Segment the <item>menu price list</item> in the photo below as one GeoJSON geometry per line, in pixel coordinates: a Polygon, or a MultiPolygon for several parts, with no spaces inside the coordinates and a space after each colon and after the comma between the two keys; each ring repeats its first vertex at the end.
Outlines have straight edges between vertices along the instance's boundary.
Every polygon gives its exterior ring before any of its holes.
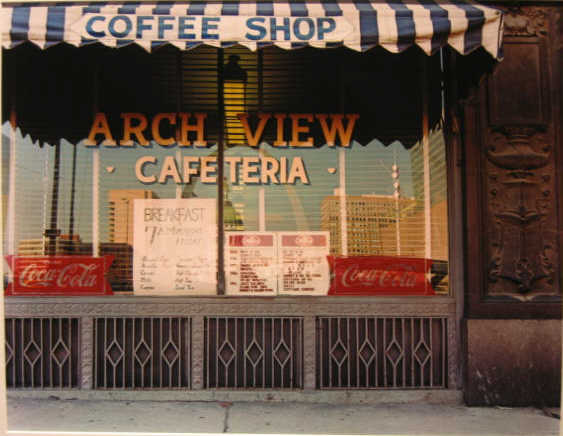
{"type": "Polygon", "coordinates": [[[293,232],[278,234],[279,258],[281,269],[279,280],[279,293],[290,295],[326,295],[330,284],[329,266],[326,259],[329,252],[329,232],[293,232]]]}
{"type": "Polygon", "coordinates": [[[215,287],[215,281],[213,280],[210,282],[209,278],[215,274],[216,269],[212,262],[213,268],[209,267],[210,263],[210,259],[199,256],[195,257],[179,258],[175,265],[174,288],[175,291],[186,291],[195,292],[202,287],[215,287]]]}
{"type": "Polygon", "coordinates": [[[211,261],[211,265],[215,265],[213,261],[205,257],[198,256],[173,259],[163,256],[143,256],[141,263],[136,265],[136,293],[153,293],[172,292],[175,294],[193,294],[201,292],[202,289],[208,289],[215,294],[216,282],[214,278],[216,268],[209,266],[211,261]]]}
{"type": "Polygon", "coordinates": [[[275,271],[276,263],[275,234],[271,233],[257,232],[227,233],[227,241],[226,252],[227,294],[236,295],[276,295],[277,280],[275,271]]]}

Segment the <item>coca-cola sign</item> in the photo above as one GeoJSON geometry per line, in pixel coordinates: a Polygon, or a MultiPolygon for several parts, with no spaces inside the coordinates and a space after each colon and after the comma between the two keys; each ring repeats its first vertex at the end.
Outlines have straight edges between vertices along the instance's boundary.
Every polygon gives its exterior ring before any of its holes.
{"type": "Polygon", "coordinates": [[[354,256],[346,257],[328,256],[328,260],[331,270],[331,284],[328,295],[434,295],[435,293],[430,281],[430,272],[433,261],[428,259],[385,256],[354,256]]]}
{"type": "Polygon", "coordinates": [[[27,257],[15,256],[6,256],[6,260],[13,273],[12,281],[7,284],[5,295],[108,295],[112,294],[111,286],[106,279],[106,275],[115,256],[109,255],[100,257],[78,256],[31,256],[27,257]]]}

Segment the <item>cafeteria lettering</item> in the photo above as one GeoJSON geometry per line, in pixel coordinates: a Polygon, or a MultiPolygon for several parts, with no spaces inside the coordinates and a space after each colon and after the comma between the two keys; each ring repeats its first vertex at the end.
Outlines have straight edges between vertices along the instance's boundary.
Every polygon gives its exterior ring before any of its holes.
{"type": "MultiPolygon", "coordinates": [[[[121,113],[121,138],[117,142],[116,137],[110,128],[110,124],[105,113],[100,112],[95,115],[88,137],[84,142],[86,146],[127,147],[133,147],[137,144],[147,147],[151,145],[148,139],[149,132],[154,142],[163,147],[169,147],[177,145],[181,147],[208,147],[208,142],[205,138],[205,121],[208,115],[204,113],[158,113],[150,121],[143,113],[121,113]],[[174,125],[175,136],[165,136],[161,130],[162,125],[170,128],[174,125]],[[100,136],[103,140],[99,141],[100,136]]],[[[269,124],[274,123],[276,130],[275,138],[271,145],[275,147],[294,147],[311,148],[315,146],[313,137],[309,136],[313,123],[318,123],[324,137],[324,143],[331,147],[338,145],[344,147],[350,147],[356,122],[359,118],[359,114],[259,113],[253,117],[258,119],[253,123],[249,121],[250,116],[246,113],[237,114],[248,145],[255,148],[260,144],[265,128],[269,124]],[[254,129],[251,124],[257,125],[254,129]],[[285,129],[289,125],[290,129],[285,129]]]]}
{"type": "Polygon", "coordinates": [[[87,14],[84,24],[85,35],[97,39],[104,38],[131,39],[173,40],[200,41],[219,40],[225,33],[223,28],[241,28],[244,39],[251,41],[323,41],[331,38],[337,29],[337,21],[335,17],[273,17],[205,16],[143,15],[133,15],[125,14],[117,15],[87,14]]]}
{"type": "MultiPolygon", "coordinates": [[[[250,157],[224,156],[229,169],[226,173],[230,183],[236,184],[240,181],[246,184],[294,184],[299,181],[303,184],[309,184],[309,180],[302,157],[295,157],[291,159],[284,157],[278,159],[268,156],[260,157],[256,156],[250,157]]],[[[152,184],[156,183],[165,184],[171,178],[175,184],[191,183],[192,177],[199,177],[201,182],[213,184],[217,182],[217,156],[200,157],[196,156],[183,156],[180,168],[174,156],[166,156],[160,165],[156,156],[141,156],[135,163],[135,173],[138,180],[145,184],[152,184]]]]}

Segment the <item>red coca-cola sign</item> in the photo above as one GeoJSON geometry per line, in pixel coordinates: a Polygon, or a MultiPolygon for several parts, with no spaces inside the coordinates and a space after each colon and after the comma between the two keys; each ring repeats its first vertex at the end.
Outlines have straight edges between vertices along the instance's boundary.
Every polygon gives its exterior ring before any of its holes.
{"type": "Polygon", "coordinates": [[[432,260],[427,259],[384,256],[354,256],[346,257],[328,256],[332,279],[328,295],[436,295],[430,281],[430,271],[432,264],[432,260]]]}
{"type": "Polygon", "coordinates": [[[111,285],[106,279],[106,275],[113,260],[114,256],[108,255],[100,257],[78,256],[31,256],[27,257],[13,256],[6,256],[6,260],[13,273],[13,278],[6,288],[5,295],[48,295],[52,296],[61,295],[112,295],[111,285]]]}

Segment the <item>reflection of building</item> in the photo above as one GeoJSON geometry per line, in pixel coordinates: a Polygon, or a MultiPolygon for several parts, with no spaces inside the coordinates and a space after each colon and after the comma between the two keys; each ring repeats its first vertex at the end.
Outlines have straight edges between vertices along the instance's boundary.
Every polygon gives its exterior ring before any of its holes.
{"type": "Polygon", "coordinates": [[[233,204],[233,203],[230,197],[230,186],[225,180],[224,187],[224,206],[223,217],[224,227],[225,231],[240,231],[245,230],[244,221],[243,223],[244,213],[244,204],[239,203],[233,204]]]}
{"type": "MultiPolygon", "coordinates": [[[[447,205],[445,199],[431,205],[431,233],[428,241],[425,236],[425,225],[424,202],[411,198],[405,198],[398,200],[399,214],[397,214],[397,202],[393,196],[379,195],[346,196],[347,241],[348,255],[353,256],[379,255],[426,258],[426,244],[429,241],[431,245],[431,257],[434,261],[433,272],[433,286],[436,291],[447,293],[449,284],[447,273],[447,266],[443,261],[448,261],[447,205]],[[397,230],[397,215],[400,215],[399,226],[397,230]]],[[[324,197],[321,206],[321,229],[330,232],[330,254],[342,255],[340,195],[324,197]]]]}
{"type": "MultiPolygon", "coordinates": [[[[429,175],[431,204],[434,204],[446,199],[447,191],[446,155],[444,133],[442,129],[437,128],[429,134],[429,166],[430,170],[429,175]]],[[[409,151],[412,171],[412,177],[414,196],[417,200],[423,201],[424,197],[424,167],[422,142],[418,141],[409,151]]]]}
{"type": "MultiPolygon", "coordinates": [[[[362,195],[358,196],[346,196],[346,206],[348,255],[397,255],[397,234],[396,230],[397,214],[397,202],[393,196],[381,195],[362,195]]],[[[321,206],[321,229],[330,232],[330,254],[342,254],[340,195],[324,197],[321,206]]],[[[399,199],[399,209],[401,218],[400,229],[401,239],[400,243],[401,255],[406,256],[413,256],[417,247],[412,245],[413,238],[411,234],[417,231],[412,225],[405,227],[402,222],[402,218],[409,215],[412,211],[415,204],[414,200],[409,198],[399,199]]]]}
{"type": "Polygon", "coordinates": [[[139,199],[154,199],[159,197],[151,190],[133,189],[114,189],[109,191],[108,195],[109,205],[109,214],[108,219],[109,223],[109,242],[100,244],[100,255],[114,255],[114,260],[108,274],[108,279],[110,282],[113,290],[132,290],[133,241],[134,213],[134,200],[139,199]]]}
{"type": "MultiPolygon", "coordinates": [[[[448,260],[448,240],[447,203],[445,198],[442,201],[431,204],[430,212],[431,220],[430,228],[431,228],[430,240],[431,246],[431,258],[435,260],[448,260]]],[[[415,205],[413,205],[409,214],[401,216],[401,237],[403,237],[403,229],[410,229],[409,234],[411,240],[410,244],[414,248],[409,255],[413,255],[417,257],[425,257],[425,247],[424,222],[425,218],[423,201],[415,200],[415,205]]]]}
{"type": "MultiPolygon", "coordinates": [[[[8,205],[8,195],[2,194],[1,199],[2,197],[2,205],[1,203],[2,211],[2,221],[3,225],[2,229],[3,235],[2,239],[3,243],[3,249],[5,254],[9,252],[8,247],[8,236],[7,232],[8,226],[7,217],[8,217],[7,213],[8,205]]],[[[8,172],[6,168],[6,174],[8,172]]]]}
{"type": "Polygon", "coordinates": [[[2,223],[6,223],[3,225],[6,225],[7,221],[7,217],[8,199],[8,195],[2,194],[1,197],[2,218],[2,223]]]}
{"type": "Polygon", "coordinates": [[[133,244],[133,226],[134,218],[133,213],[134,199],[145,199],[158,198],[154,192],[149,190],[133,189],[113,189],[108,192],[109,210],[108,208],[109,215],[108,219],[109,223],[109,242],[133,244]]]}
{"type": "MultiPolygon", "coordinates": [[[[19,241],[17,249],[17,255],[24,256],[45,255],[45,243],[43,238],[38,239],[24,239],[19,241]]],[[[59,248],[57,246],[57,251],[59,248]]]]}
{"type": "MultiPolygon", "coordinates": [[[[436,260],[447,260],[448,256],[447,205],[447,170],[444,132],[441,128],[437,128],[429,134],[429,175],[428,179],[430,196],[431,257],[436,260]]],[[[405,224],[410,225],[414,223],[419,223],[424,227],[425,200],[424,187],[424,160],[422,142],[418,142],[409,151],[411,160],[413,188],[415,198],[417,203],[415,208],[416,212],[405,219],[405,224]]]]}
{"type": "Polygon", "coordinates": [[[231,196],[231,189],[235,188],[240,191],[241,187],[237,186],[232,187],[224,178],[223,189],[224,196],[223,209],[223,215],[224,231],[240,231],[245,230],[244,221],[244,204],[240,203],[233,203],[231,196]]]}
{"type": "MultiPolygon", "coordinates": [[[[90,252],[84,250],[85,245],[81,240],[79,235],[73,235],[72,239],[70,239],[69,235],[61,235],[55,239],[55,246],[53,255],[89,254],[92,250],[90,245],[90,252]]],[[[34,239],[23,239],[18,242],[17,255],[22,256],[32,256],[47,255],[47,240],[43,238],[36,238],[34,239]]]]}
{"type": "Polygon", "coordinates": [[[230,200],[226,199],[224,205],[224,219],[223,219],[225,231],[241,231],[245,229],[243,221],[241,216],[230,200]]]}

